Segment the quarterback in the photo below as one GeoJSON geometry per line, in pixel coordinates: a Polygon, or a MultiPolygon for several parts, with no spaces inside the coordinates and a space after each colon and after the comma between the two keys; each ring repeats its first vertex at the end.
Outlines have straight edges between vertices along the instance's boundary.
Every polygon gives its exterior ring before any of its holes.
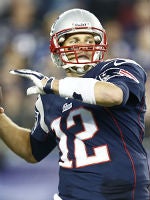
{"type": "Polygon", "coordinates": [[[145,99],[145,90],[146,74],[143,68],[133,60],[120,58],[116,58],[104,61],[104,55],[107,49],[107,41],[105,31],[97,17],[88,11],[81,9],[71,9],[61,14],[54,23],[51,28],[50,35],[50,51],[53,62],[59,67],[64,69],[66,73],[66,77],[59,80],[54,77],[48,77],[38,72],[27,69],[15,70],[10,70],[11,74],[18,75],[29,79],[33,81],[34,85],[26,90],[28,95],[35,94],[39,94],[35,106],[35,116],[36,122],[31,130],[21,127],[13,122],[4,112],[1,107],[0,114],[0,137],[11,150],[27,161],[33,163],[41,161],[57,146],[59,150],[59,182],[58,189],[59,193],[54,195],[54,200],[150,200],[149,187],[150,181],[147,155],[142,143],[144,136],[144,116],[146,108],[145,99]]]}

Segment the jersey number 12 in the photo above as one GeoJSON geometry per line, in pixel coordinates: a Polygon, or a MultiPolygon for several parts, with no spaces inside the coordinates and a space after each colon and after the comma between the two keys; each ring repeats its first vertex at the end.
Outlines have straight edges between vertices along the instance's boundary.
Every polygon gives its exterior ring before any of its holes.
{"type": "MultiPolygon", "coordinates": [[[[86,141],[93,138],[97,133],[98,129],[93,117],[92,113],[88,110],[84,108],[79,108],[75,110],[72,110],[66,120],[66,124],[67,130],[72,127],[77,125],[73,117],[80,116],[81,121],[84,128],[81,132],[78,132],[74,133],[75,137],[74,142],[74,147],[75,167],[77,168],[95,164],[102,163],[110,161],[109,150],[108,152],[108,147],[106,144],[94,147],[92,145],[91,147],[93,151],[93,155],[88,155],[87,151],[87,147],[85,141],[86,141]]],[[[72,168],[73,166],[73,160],[68,159],[68,155],[69,151],[67,141],[68,139],[66,134],[61,130],[60,125],[61,121],[61,117],[54,120],[51,125],[52,128],[55,132],[57,136],[60,140],[59,145],[60,150],[62,154],[61,159],[60,163],[59,161],[60,166],[67,168],[72,168]]]]}

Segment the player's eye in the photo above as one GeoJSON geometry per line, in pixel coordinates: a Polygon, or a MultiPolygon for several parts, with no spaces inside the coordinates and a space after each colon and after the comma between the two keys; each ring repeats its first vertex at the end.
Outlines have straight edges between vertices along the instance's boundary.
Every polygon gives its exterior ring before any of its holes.
{"type": "Polygon", "coordinates": [[[86,40],[86,44],[94,44],[95,42],[93,38],[90,38],[86,40]]]}
{"type": "Polygon", "coordinates": [[[76,39],[72,39],[67,43],[71,45],[73,44],[77,44],[78,42],[78,40],[76,39]]]}

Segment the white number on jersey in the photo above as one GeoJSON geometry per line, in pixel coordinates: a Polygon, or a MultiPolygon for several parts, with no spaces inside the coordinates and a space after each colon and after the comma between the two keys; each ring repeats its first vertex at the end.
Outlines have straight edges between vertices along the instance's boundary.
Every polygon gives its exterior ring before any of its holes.
{"type": "MultiPolygon", "coordinates": [[[[75,133],[74,148],[75,164],[76,168],[101,163],[110,161],[108,147],[106,144],[96,147],[92,147],[94,154],[89,156],[87,152],[87,147],[85,143],[85,141],[86,141],[94,137],[97,133],[97,126],[94,120],[92,113],[88,110],[84,108],[78,108],[80,109],[72,110],[70,113],[66,121],[67,129],[71,128],[71,127],[76,125],[75,122],[74,117],[79,115],[82,121],[82,124],[84,128],[82,132],[79,132],[75,133]]],[[[73,161],[68,159],[68,153],[69,151],[67,143],[67,135],[61,130],[60,126],[61,118],[57,118],[52,122],[51,126],[53,130],[54,130],[57,136],[60,140],[59,145],[60,150],[62,153],[60,164],[60,166],[67,168],[72,168],[73,162],[73,161]]]]}

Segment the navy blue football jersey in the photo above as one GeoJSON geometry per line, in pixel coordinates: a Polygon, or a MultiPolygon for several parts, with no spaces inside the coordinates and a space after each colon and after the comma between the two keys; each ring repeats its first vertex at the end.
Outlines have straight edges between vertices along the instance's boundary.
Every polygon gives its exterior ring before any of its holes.
{"type": "MultiPolygon", "coordinates": [[[[97,105],[88,104],[81,101],[69,98],[64,98],[54,94],[44,95],[39,96],[36,103],[36,122],[31,134],[32,137],[43,144],[52,139],[58,144],[60,158],[59,159],[60,170],[59,174],[60,178],[59,183],[59,195],[64,200],[103,200],[110,199],[121,200],[125,199],[132,200],[148,200],[149,198],[147,187],[149,183],[149,170],[146,152],[143,147],[142,142],[144,135],[144,116],[146,108],[145,101],[145,90],[146,74],[142,67],[132,60],[124,59],[107,60],[98,64],[84,75],[85,78],[93,78],[101,81],[110,82],[115,84],[122,89],[124,95],[124,99],[121,105],[110,107],[105,107],[97,105]]],[[[47,144],[47,154],[53,149],[51,147],[49,151],[47,144]]],[[[34,156],[38,158],[38,153],[34,156]]],[[[44,154],[41,159],[47,155],[44,154]]],[[[42,151],[42,147],[41,149],[37,151],[42,151]]],[[[53,148],[57,145],[55,144],[53,148]]]]}

